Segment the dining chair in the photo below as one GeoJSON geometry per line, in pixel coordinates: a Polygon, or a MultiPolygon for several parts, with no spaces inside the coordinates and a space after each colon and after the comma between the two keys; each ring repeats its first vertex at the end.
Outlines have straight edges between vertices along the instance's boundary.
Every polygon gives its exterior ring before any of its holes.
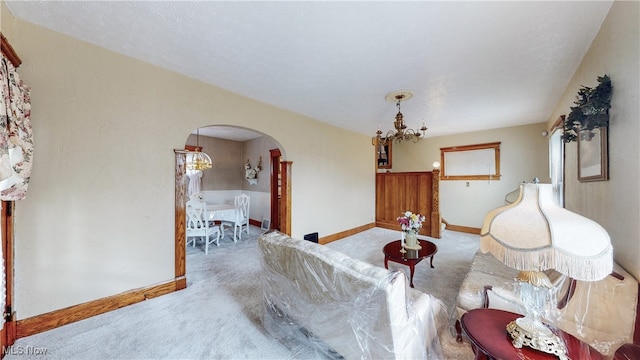
{"type": "Polygon", "coordinates": [[[233,226],[234,230],[234,242],[237,236],[241,240],[242,232],[243,228],[248,235],[249,233],[249,219],[250,197],[243,193],[234,197],[234,205],[240,209],[240,218],[234,222],[226,221],[221,224],[223,235],[224,233],[224,225],[233,226]]]}
{"type": "Polygon", "coordinates": [[[249,221],[250,201],[250,197],[243,193],[235,197],[235,205],[240,207],[241,211],[241,220],[236,226],[239,231],[239,238],[241,239],[243,229],[249,235],[249,221]]]}
{"type": "Polygon", "coordinates": [[[198,200],[189,200],[186,204],[186,214],[187,218],[186,227],[186,232],[187,244],[191,243],[195,248],[196,238],[204,238],[205,244],[205,254],[208,254],[208,245],[214,242],[218,247],[221,233],[220,227],[216,225],[212,225],[207,221],[204,218],[206,203],[198,200]],[[192,241],[188,240],[193,237],[192,241]]]}

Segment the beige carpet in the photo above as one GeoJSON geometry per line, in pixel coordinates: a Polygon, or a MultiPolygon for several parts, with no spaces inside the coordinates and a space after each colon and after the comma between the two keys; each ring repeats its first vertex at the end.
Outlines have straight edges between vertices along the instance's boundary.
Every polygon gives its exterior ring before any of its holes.
{"type": "MultiPolygon", "coordinates": [[[[310,349],[302,347],[287,348],[272,339],[261,325],[261,294],[259,280],[260,266],[255,240],[262,230],[252,226],[250,235],[235,243],[226,238],[210,249],[209,255],[205,255],[200,245],[187,251],[187,271],[188,287],[180,291],[18,340],[5,359],[316,359],[321,357],[310,349]]],[[[459,286],[470,265],[471,260],[478,247],[478,236],[445,231],[442,239],[431,239],[440,248],[434,259],[434,270],[425,262],[417,265],[414,280],[416,289],[438,296],[452,310],[459,286]]],[[[376,228],[327,245],[356,258],[383,266],[382,246],[387,242],[399,237],[399,232],[376,228]]],[[[442,342],[446,359],[474,359],[468,344],[457,344],[451,334],[444,334],[442,342]]],[[[390,267],[409,270],[401,265],[390,263],[390,267]]]]}

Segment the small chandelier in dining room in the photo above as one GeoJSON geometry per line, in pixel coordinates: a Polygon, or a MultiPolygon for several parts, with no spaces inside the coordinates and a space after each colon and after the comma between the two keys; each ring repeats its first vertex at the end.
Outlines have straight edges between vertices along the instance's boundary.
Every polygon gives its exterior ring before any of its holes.
{"type": "Polygon", "coordinates": [[[395,117],[394,126],[395,130],[389,130],[385,136],[382,136],[383,132],[378,128],[376,135],[377,144],[385,145],[391,142],[398,143],[404,141],[412,141],[416,143],[425,136],[427,128],[423,122],[422,127],[416,130],[408,129],[404,122],[402,113],[401,112],[401,102],[410,99],[413,95],[412,91],[404,90],[398,90],[390,93],[386,95],[385,99],[391,102],[395,102],[398,109],[398,112],[395,117]]]}
{"type": "Polygon", "coordinates": [[[187,153],[186,166],[187,170],[203,170],[212,168],[212,161],[210,157],[205,153],[200,151],[199,142],[199,127],[197,130],[197,134],[195,151],[191,151],[187,153]]]}

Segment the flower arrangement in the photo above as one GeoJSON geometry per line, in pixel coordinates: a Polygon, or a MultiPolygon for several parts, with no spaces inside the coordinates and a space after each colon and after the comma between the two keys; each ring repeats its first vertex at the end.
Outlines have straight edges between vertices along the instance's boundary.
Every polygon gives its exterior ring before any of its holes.
{"type": "Polygon", "coordinates": [[[407,232],[412,231],[418,232],[422,226],[422,222],[425,221],[425,216],[419,214],[415,214],[410,211],[406,211],[403,215],[397,218],[398,223],[401,225],[403,231],[407,232]]]}
{"type": "Polygon", "coordinates": [[[257,183],[257,176],[258,174],[261,170],[262,161],[262,157],[260,157],[258,164],[256,167],[252,167],[250,163],[249,159],[247,159],[247,162],[244,167],[245,167],[245,179],[252,185],[256,185],[257,183]]]}

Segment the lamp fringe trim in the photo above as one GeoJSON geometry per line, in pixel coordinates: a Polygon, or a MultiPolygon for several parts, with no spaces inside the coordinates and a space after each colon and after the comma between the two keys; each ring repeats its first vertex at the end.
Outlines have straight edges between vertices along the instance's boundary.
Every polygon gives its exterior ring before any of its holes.
{"type": "Polygon", "coordinates": [[[613,270],[613,250],[610,245],[602,252],[594,257],[582,258],[569,254],[565,254],[556,249],[546,248],[527,251],[520,249],[510,249],[494,239],[490,237],[485,237],[481,239],[481,244],[480,248],[483,253],[490,253],[507,266],[517,270],[542,271],[549,269],[553,269],[576,280],[583,281],[597,281],[602,279],[609,275],[613,270]]]}

